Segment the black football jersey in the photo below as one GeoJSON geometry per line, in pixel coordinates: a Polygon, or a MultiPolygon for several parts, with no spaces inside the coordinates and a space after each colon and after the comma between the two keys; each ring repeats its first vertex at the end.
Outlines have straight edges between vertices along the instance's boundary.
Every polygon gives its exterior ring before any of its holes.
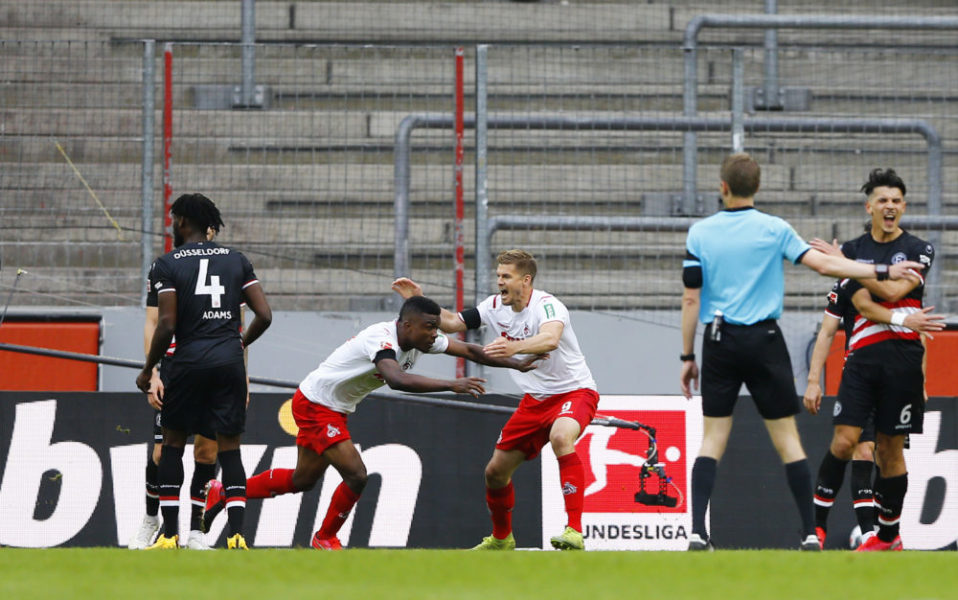
{"type": "Polygon", "coordinates": [[[825,312],[840,320],[846,336],[845,341],[845,347],[848,348],[848,342],[851,338],[855,319],[858,315],[851,298],[848,287],[852,280],[846,279],[836,280],[827,296],[828,303],[825,312]]]}
{"type": "MultiPolygon", "coordinates": [[[[934,261],[935,249],[931,244],[905,231],[896,240],[883,243],[876,242],[869,232],[842,245],[842,251],[846,257],[869,264],[882,263],[891,265],[908,259],[920,263],[926,267],[920,274],[922,281],[903,298],[894,302],[886,301],[873,295],[874,301],[894,311],[903,312],[913,312],[921,309],[924,290],[924,280],[934,261]]],[[[856,319],[849,345],[849,357],[855,356],[858,362],[878,362],[906,359],[913,360],[923,352],[919,334],[906,328],[868,321],[859,315],[856,319]]],[[[859,282],[853,281],[846,286],[849,298],[862,286],[859,282]]]]}
{"type": "Polygon", "coordinates": [[[151,270],[150,280],[156,294],[176,293],[177,302],[176,345],[175,364],[195,364],[207,367],[241,361],[243,357],[240,333],[240,308],[245,288],[258,282],[250,262],[242,253],[213,242],[192,242],[179,247],[157,259],[151,270]]]}
{"type": "MultiPolygon", "coordinates": [[[[152,266],[146,282],[147,287],[146,292],[146,306],[156,308],[158,305],[157,289],[154,285],[153,274],[153,268],[152,266]]],[[[166,352],[166,357],[170,357],[175,353],[176,339],[174,336],[169,347],[166,352]]]]}

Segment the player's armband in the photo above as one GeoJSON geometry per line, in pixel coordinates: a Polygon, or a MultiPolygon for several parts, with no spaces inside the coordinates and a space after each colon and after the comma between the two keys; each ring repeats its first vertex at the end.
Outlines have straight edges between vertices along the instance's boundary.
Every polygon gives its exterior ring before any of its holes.
{"type": "Polygon", "coordinates": [[[702,287],[703,281],[702,269],[700,265],[694,266],[687,266],[683,268],[682,280],[685,287],[692,289],[697,289],[702,287]]]}
{"type": "Polygon", "coordinates": [[[398,362],[397,355],[393,349],[382,349],[374,356],[373,363],[376,364],[381,360],[386,359],[391,359],[398,362]]]}
{"type": "Polygon", "coordinates": [[[468,329],[478,329],[481,325],[481,318],[479,310],[476,308],[468,308],[459,313],[459,316],[466,325],[468,329]]]}

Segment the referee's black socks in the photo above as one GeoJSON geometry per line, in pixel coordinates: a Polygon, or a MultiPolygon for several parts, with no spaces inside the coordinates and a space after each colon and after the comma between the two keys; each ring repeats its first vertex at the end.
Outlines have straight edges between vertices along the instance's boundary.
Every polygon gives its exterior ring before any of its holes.
{"type": "Polygon", "coordinates": [[[814,493],[815,526],[827,530],[827,521],[829,512],[842,485],[846,468],[849,462],[848,460],[841,460],[828,451],[823,458],[819,470],[814,493]]]}
{"type": "Polygon", "coordinates": [[[815,535],[812,486],[810,470],[807,459],[803,459],[785,464],[786,477],[792,494],[799,510],[803,529],[803,536],[815,535]]]}
{"type": "Polygon", "coordinates": [[[694,462],[692,470],[692,532],[701,536],[703,540],[708,540],[708,534],[705,524],[705,517],[707,509],[714,486],[717,468],[717,460],[710,457],[699,456],[694,462]]]}

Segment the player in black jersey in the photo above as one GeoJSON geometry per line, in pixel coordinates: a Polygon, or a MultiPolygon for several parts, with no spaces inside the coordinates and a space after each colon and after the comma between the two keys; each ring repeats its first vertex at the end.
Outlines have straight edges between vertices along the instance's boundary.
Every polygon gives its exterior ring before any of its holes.
{"type": "MultiPolygon", "coordinates": [[[[145,478],[146,488],[146,512],[140,526],[128,544],[129,549],[143,549],[151,545],[160,525],[158,516],[159,502],[158,468],[162,446],[161,406],[176,344],[175,336],[158,368],[154,368],[148,394],[148,402],[154,410],[153,421],[153,446],[147,461],[145,478]]],[[[208,424],[201,424],[194,437],[194,468],[190,484],[191,517],[190,522],[190,531],[185,547],[198,550],[209,549],[202,531],[202,514],[205,503],[204,494],[205,485],[216,475],[215,471],[217,448],[214,434],[208,424]]],[[[144,356],[148,355],[152,339],[158,320],[157,295],[152,279],[147,277],[146,316],[144,323],[144,356]]],[[[213,240],[218,230],[211,227],[207,232],[207,241],[213,240]]]]}
{"type": "Polygon", "coordinates": [[[230,533],[227,547],[241,549],[248,547],[242,533],[245,504],[245,472],[240,457],[240,439],[245,426],[247,388],[243,349],[257,339],[271,323],[271,311],[250,263],[241,253],[205,240],[206,229],[223,227],[219,211],[211,200],[200,194],[188,194],[179,197],[171,208],[176,249],[156,259],[151,274],[158,297],[158,321],[146,362],[136,381],[138,389],[149,392],[152,369],[163,356],[175,333],[177,343],[162,409],[163,449],[159,467],[160,505],[164,520],[163,531],[152,548],[176,548],[177,541],[179,491],[183,481],[182,455],[187,436],[208,421],[216,435],[224,485],[230,533]],[[240,305],[244,300],[255,316],[249,327],[240,335],[240,305]]]}
{"type": "MultiPolygon", "coordinates": [[[[831,447],[821,462],[814,498],[815,505],[816,533],[823,549],[825,543],[828,515],[840,488],[847,464],[851,461],[851,494],[856,517],[863,535],[863,541],[874,534],[874,501],[872,487],[872,469],[874,462],[875,424],[872,416],[863,428],[857,443],[852,449],[841,444],[831,447]],[[834,470],[838,475],[836,485],[829,476],[834,470]]],[[[813,415],[818,413],[822,398],[821,377],[824,365],[839,325],[843,325],[847,342],[852,336],[855,320],[859,314],[848,293],[848,278],[835,282],[827,297],[828,305],[810,359],[808,381],[803,400],[806,409],[813,415]]],[[[943,316],[929,314],[933,307],[927,307],[918,312],[907,315],[903,324],[915,331],[938,331],[944,328],[943,316]]],[[[891,310],[873,301],[867,293],[858,299],[865,318],[876,323],[889,323],[893,314],[891,310]]]]}
{"type": "MultiPolygon", "coordinates": [[[[869,297],[892,311],[888,324],[880,323],[859,315],[854,322],[834,416],[835,430],[831,447],[852,449],[868,419],[874,412],[876,430],[877,462],[881,472],[873,489],[878,510],[879,532],[859,546],[859,551],[900,550],[902,546],[899,530],[900,517],[907,486],[907,474],[903,451],[905,434],[922,432],[924,403],[923,346],[920,334],[903,326],[909,314],[921,311],[925,279],[921,275],[918,280],[889,281],[886,277],[876,281],[849,282],[847,290],[857,310],[862,313],[862,299],[869,297]]],[[[908,260],[921,263],[927,272],[934,260],[934,247],[900,228],[900,220],[906,208],[904,181],[891,169],[874,169],[861,189],[867,196],[865,207],[871,218],[871,229],[861,236],[842,245],[841,250],[846,257],[872,264],[893,264],[908,260]]],[[[824,465],[819,477],[824,487],[836,488],[842,477],[843,465],[838,464],[841,454],[834,451],[825,456],[835,458],[832,465],[824,465]]],[[[820,239],[811,244],[818,249],[831,246],[820,239]]]]}

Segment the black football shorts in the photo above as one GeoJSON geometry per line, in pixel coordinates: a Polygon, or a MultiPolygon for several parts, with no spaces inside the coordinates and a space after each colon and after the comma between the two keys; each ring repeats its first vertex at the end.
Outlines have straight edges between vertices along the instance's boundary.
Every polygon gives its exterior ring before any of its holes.
{"type": "Polygon", "coordinates": [[[760,415],[765,419],[778,419],[797,414],[800,410],[800,402],[797,393],[790,359],[782,332],[774,320],[766,320],[747,327],[725,323],[721,326],[721,338],[717,341],[713,341],[711,334],[711,324],[707,327],[703,345],[703,356],[701,377],[703,414],[708,417],[724,417],[731,416],[743,382],[751,395],[760,415]]]}
{"type": "Polygon", "coordinates": [[[845,364],[833,416],[833,423],[861,427],[866,425],[870,416],[874,411],[876,431],[891,436],[923,432],[924,397],[923,392],[924,380],[919,362],[904,361],[896,363],[857,363],[852,356],[845,364]]]}
{"type": "Polygon", "coordinates": [[[162,411],[162,423],[164,428],[191,433],[197,433],[215,439],[216,434],[237,435],[245,431],[247,386],[245,367],[242,361],[214,367],[197,367],[179,364],[174,360],[166,390],[162,411]]]}

